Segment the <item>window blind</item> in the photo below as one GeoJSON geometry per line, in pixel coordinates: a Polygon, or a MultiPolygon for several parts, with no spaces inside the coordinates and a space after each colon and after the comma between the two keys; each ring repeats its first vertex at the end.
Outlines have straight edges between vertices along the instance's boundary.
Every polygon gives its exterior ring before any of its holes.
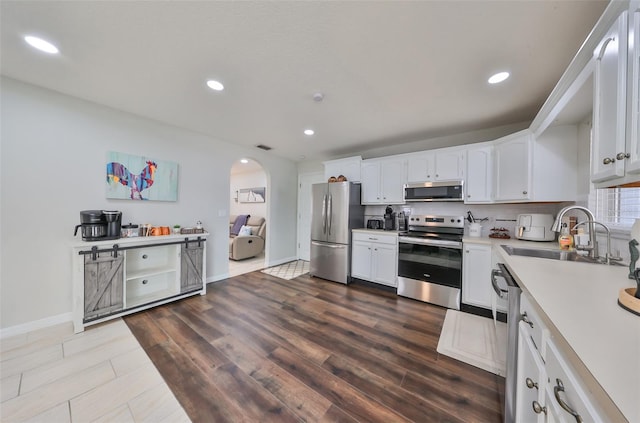
{"type": "Polygon", "coordinates": [[[591,209],[594,210],[597,220],[611,227],[626,228],[630,228],[636,219],[640,218],[640,188],[608,188],[606,189],[598,189],[592,190],[589,201],[591,209]]]}

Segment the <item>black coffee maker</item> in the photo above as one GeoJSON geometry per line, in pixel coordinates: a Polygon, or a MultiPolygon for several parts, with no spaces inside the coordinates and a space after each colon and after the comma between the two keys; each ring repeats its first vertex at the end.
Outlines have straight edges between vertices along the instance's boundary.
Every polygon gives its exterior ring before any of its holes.
{"type": "Polygon", "coordinates": [[[75,227],[74,236],[77,235],[78,229],[81,229],[81,233],[83,241],[94,241],[120,238],[122,213],[118,211],[88,210],[80,211],[80,216],[81,224],[75,227]]]}
{"type": "Polygon", "coordinates": [[[396,219],[396,215],[393,211],[392,207],[391,206],[387,206],[385,211],[384,218],[384,230],[392,230],[396,229],[395,224],[396,219]]]}

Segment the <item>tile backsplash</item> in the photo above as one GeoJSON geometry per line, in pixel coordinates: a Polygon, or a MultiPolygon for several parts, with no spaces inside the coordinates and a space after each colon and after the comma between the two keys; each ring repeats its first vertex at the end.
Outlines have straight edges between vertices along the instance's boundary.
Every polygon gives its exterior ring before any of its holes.
{"type": "MultiPolygon", "coordinates": [[[[482,236],[488,236],[492,228],[497,227],[505,228],[509,231],[509,235],[514,238],[517,214],[538,213],[547,213],[555,216],[564,206],[575,204],[571,202],[559,203],[528,203],[506,204],[468,204],[453,202],[419,202],[391,206],[396,213],[403,211],[415,215],[426,215],[430,214],[460,216],[466,218],[468,210],[472,213],[475,219],[479,221],[482,226],[482,236]]],[[[630,254],[628,248],[628,234],[612,234],[611,247],[613,255],[620,255],[625,263],[629,262],[630,254]]],[[[385,212],[386,205],[367,205],[365,209],[365,220],[371,218],[382,218],[385,212]]],[[[606,237],[604,233],[598,233],[599,255],[604,256],[606,248],[606,237]]],[[[465,235],[468,231],[469,223],[465,220],[465,235]]],[[[583,216],[578,215],[581,219],[583,216]]]]}

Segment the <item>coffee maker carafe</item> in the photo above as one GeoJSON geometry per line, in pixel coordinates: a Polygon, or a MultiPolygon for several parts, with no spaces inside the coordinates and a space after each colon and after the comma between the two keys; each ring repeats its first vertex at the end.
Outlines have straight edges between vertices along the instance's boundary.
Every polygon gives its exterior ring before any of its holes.
{"type": "Polygon", "coordinates": [[[121,230],[122,212],[118,211],[106,211],[107,210],[103,211],[107,224],[106,239],[115,239],[120,238],[121,234],[121,230]]]}

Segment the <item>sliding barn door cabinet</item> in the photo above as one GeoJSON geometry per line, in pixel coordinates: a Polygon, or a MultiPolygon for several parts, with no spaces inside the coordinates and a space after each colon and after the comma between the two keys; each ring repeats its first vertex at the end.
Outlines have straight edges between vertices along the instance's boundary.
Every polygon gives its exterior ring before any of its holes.
{"type": "Polygon", "coordinates": [[[123,238],[118,240],[76,243],[73,247],[73,315],[74,329],[76,333],[83,331],[86,326],[103,322],[114,318],[197,294],[204,295],[206,291],[206,233],[188,235],[173,235],[158,237],[123,238]]]}

